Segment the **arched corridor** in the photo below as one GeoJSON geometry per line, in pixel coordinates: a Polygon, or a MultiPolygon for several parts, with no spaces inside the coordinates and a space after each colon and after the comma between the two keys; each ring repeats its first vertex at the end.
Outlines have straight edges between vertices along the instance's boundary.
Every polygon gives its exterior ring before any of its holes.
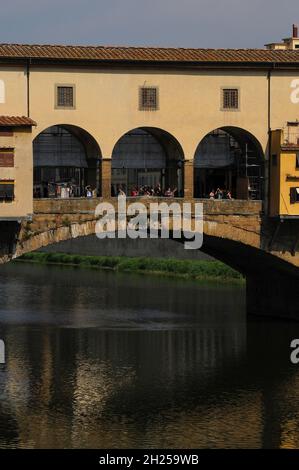
{"type": "Polygon", "coordinates": [[[89,195],[100,195],[101,188],[100,173],[101,153],[98,145],[91,135],[84,130],[75,126],[67,125],[56,125],[46,129],[37,136],[33,143],[34,173],[34,195],[36,198],[45,197],[79,197],[89,195]]]}
{"type": "Polygon", "coordinates": [[[255,137],[248,132],[242,129],[233,127],[225,127],[214,130],[204,137],[198,146],[195,154],[194,165],[194,196],[201,198],[214,197],[219,199],[226,198],[263,200],[263,196],[264,158],[261,146],[255,137]]]}
{"type": "Polygon", "coordinates": [[[175,138],[165,131],[154,128],[137,128],[130,131],[121,137],[114,148],[112,156],[112,195],[115,196],[122,190],[128,196],[151,194],[155,194],[159,196],[165,195],[166,192],[173,196],[183,196],[183,165],[184,157],[182,149],[180,145],[175,138]]]}

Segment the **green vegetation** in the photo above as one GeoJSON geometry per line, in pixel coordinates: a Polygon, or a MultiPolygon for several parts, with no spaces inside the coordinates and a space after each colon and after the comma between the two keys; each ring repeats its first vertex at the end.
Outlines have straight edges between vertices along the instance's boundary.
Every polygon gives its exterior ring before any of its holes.
{"type": "Polygon", "coordinates": [[[87,268],[110,269],[119,272],[124,272],[145,273],[196,280],[207,281],[219,281],[242,282],[243,278],[241,274],[222,263],[218,261],[209,261],[166,259],[142,258],[115,257],[103,256],[86,256],[58,253],[48,253],[34,252],[23,255],[18,261],[25,261],[49,264],[56,264],[69,265],[87,268]]]}

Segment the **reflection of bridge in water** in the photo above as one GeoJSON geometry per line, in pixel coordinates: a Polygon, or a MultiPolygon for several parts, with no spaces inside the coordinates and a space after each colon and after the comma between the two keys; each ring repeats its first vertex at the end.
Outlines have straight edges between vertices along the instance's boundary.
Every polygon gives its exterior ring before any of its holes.
{"type": "MultiPolygon", "coordinates": [[[[202,202],[204,207],[204,240],[202,251],[228,264],[245,275],[247,279],[247,303],[249,313],[253,313],[298,318],[299,314],[298,295],[297,296],[299,258],[295,248],[298,233],[299,221],[285,221],[277,231],[275,222],[263,215],[261,201],[227,201],[150,198],[127,199],[127,203],[139,200],[145,204],[149,211],[149,202],[177,202],[182,206],[183,202],[202,202]]],[[[32,221],[22,223],[19,231],[16,223],[6,223],[6,231],[10,228],[11,232],[2,233],[2,262],[40,248],[64,241],[94,234],[96,225],[95,208],[99,202],[103,202],[103,198],[79,199],[43,199],[34,201],[34,215],[32,221]]],[[[117,198],[112,198],[105,200],[112,204],[117,212],[117,198]]]]}
{"type": "MultiPolygon", "coordinates": [[[[10,427],[7,437],[8,444],[16,439],[24,446],[50,447],[97,446],[112,447],[116,430],[121,422],[122,433],[117,437],[119,447],[128,447],[137,441],[159,447],[161,428],[166,439],[178,446],[196,445],[200,447],[231,447],[233,442],[235,447],[298,447],[299,440],[297,400],[291,400],[298,386],[298,378],[294,369],[286,365],[281,357],[281,348],[274,346],[268,352],[264,339],[269,333],[269,325],[249,325],[246,336],[246,323],[231,322],[226,326],[199,327],[195,330],[123,331],[90,329],[85,335],[80,329],[62,329],[58,332],[44,326],[38,340],[33,331],[22,332],[13,325],[4,329],[10,351],[6,371],[0,371],[0,395],[5,398],[0,407],[1,423],[9,419],[10,427]],[[30,343],[41,349],[37,367],[30,343]],[[26,369],[21,358],[29,357],[26,369]],[[177,429],[183,430],[178,442],[177,429]],[[274,362],[275,370],[268,367],[274,362]],[[14,349],[17,340],[18,350],[14,349]],[[69,356],[66,362],[66,351],[69,356]]],[[[282,338],[280,327],[275,339],[282,338]]]]}
{"type": "Polygon", "coordinates": [[[176,445],[208,447],[213,442],[220,447],[234,444],[245,447],[282,446],[298,447],[298,377],[289,360],[289,343],[294,334],[294,323],[246,322],[244,316],[244,291],[238,287],[224,286],[214,287],[161,279],[112,274],[87,270],[83,276],[78,276],[78,271],[69,267],[65,269],[20,263],[4,267],[0,274],[2,331],[8,353],[6,366],[0,370],[0,422],[6,425],[0,435],[7,436],[7,442],[50,447],[102,446],[110,448],[119,425],[124,432],[117,435],[119,445],[126,447],[135,442],[157,444],[162,428],[164,436],[174,436],[176,445]],[[176,429],[183,430],[177,438],[176,429]]]}

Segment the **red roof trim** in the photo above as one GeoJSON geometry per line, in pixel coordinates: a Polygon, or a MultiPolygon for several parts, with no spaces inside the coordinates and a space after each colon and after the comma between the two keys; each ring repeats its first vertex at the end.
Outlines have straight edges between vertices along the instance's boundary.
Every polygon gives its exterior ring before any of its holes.
{"type": "Polygon", "coordinates": [[[83,46],[53,45],[32,45],[10,44],[0,44],[0,58],[14,59],[36,59],[101,61],[158,62],[215,63],[219,62],[224,63],[293,63],[299,63],[299,50],[279,50],[257,49],[211,49],[179,48],[145,47],[83,46]]]}
{"type": "Polygon", "coordinates": [[[16,116],[0,116],[0,127],[16,127],[31,126],[35,126],[38,124],[30,118],[24,116],[20,117],[16,116]]]}

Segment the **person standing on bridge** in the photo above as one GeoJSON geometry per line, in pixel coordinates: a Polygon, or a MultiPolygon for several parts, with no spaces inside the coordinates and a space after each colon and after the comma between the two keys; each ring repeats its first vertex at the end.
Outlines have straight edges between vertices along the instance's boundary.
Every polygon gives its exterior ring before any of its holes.
{"type": "Polygon", "coordinates": [[[220,200],[223,199],[223,191],[218,187],[216,191],[216,198],[220,200]]]}
{"type": "Polygon", "coordinates": [[[88,186],[90,185],[86,186],[85,191],[86,189],[86,196],[87,198],[91,198],[92,196],[92,191],[90,186],[88,186]]]}
{"type": "Polygon", "coordinates": [[[126,195],[121,186],[120,186],[118,190],[118,196],[125,197],[126,195]]]}
{"type": "Polygon", "coordinates": [[[138,192],[137,188],[133,187],[135,188],[132,188],[131,195],[131,197],[137,197],[138,196],[138,192]]]}

